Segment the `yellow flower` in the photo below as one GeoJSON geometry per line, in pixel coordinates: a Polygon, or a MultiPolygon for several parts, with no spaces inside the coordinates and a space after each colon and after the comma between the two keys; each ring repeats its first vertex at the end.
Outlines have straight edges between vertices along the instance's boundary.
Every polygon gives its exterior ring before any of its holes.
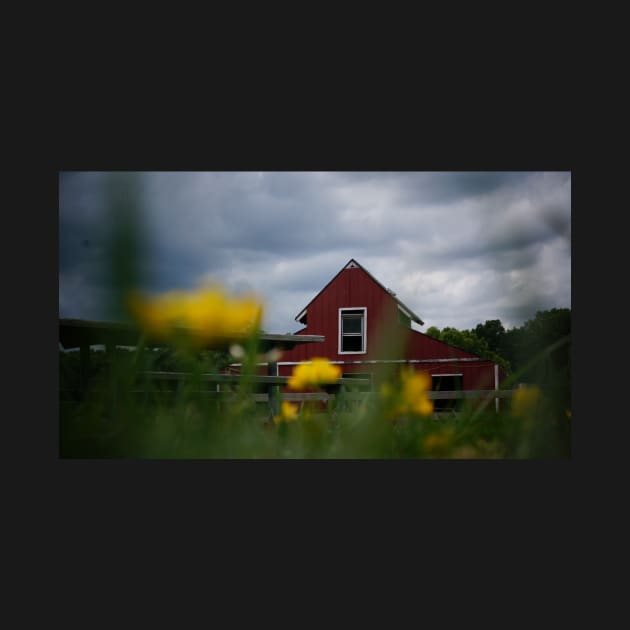
{"type": "Polygon", "coordinates": [[[274,423],[278,424],[282,422],[290,422],[296,420],[298,416],[298,405],[287,401],[282,401],[281,405],[280,414],[274,417],[274,423]]]}
{"type": "Polygon", "coordinates": [[[175,291],[167,292],[152,298],[145,298],[136,293],[129,296],[128,303],[129,311],[144,331],[157,337],[167,337],[177,329],[185,329],[195,340],[206,343],[227,338],[238,338],[246,336],[259,328],[262,316],[262,305],[254,296],[231,297],[220,287],[203,287],[191,292],[175,291]]]}
{"type": "Polygon", "coordinates": [[[432,414],[434,410],[434,405],[433,401],[429,399],[424,395],[416,400],[411,407],[411,409],[415,414],[427,416],[432,414]]]}
{"type": "Polygon", "coordinates": [[[401,373],[404,395],[410,399],[423,394],[431,388],[431,377],[427,372],[421,371],[417,372],[412,369],[406,370],[401,373]]]}
{"type": "Polygon", "coordinates": [[[426,372],[416,372],[412,369],[406,369],[400,373],[400,389],[397,395],[392,385],[388,382],[383,382],[380,387],[380,397],[390,405],[386,415],[391,418],[404,414],[411,414],[427,416],[432,414],[434,409],[433,401],[429,399],[427,393],[431,387],[431,376],[426,372]]]}
{"type": "Polygon", "coordinates": [[[313,358],[311,362],[297,365],[287,383],[289,389],[298,390],[308,388],[318,387],[325,384],[333,384],[337,382],[341,376],[341,367],[332,364],[327,358],[313,358]]]}
{"type": "Polygon", "coordinates": [[[532,414],[535,410],[541,396],[540,387],[533,385],[535,386],[529,386],[519,387],[514,393],[512,397],[512,406],[511,404],[512,413],[517,416],[527,416],[532,414]]]}
{"type": "Polygon", "coordinates": [[[401,373],[402,385],[401,402],[396,410],[400,413],[412,413],[420,415],[430,415],[434,408],[433,401],[428,398],[427,393],[431,387],[431,376],[426,372],[416,372],[412,370],[406,370],[401,373]]]}

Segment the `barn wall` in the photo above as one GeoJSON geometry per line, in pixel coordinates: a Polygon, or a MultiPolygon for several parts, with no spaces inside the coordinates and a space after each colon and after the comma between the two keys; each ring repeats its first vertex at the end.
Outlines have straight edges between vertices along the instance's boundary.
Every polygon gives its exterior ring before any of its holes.
{"type": "MultiPolygon", "coordinates": [[[[322,343],[303,344],[283,353],[280,362],[292,362],[307,361],[315,357],[325,357],[332,361],[344,361],[341,366],[343,373],[374,372],[380,369],[377,364],[344,364],[351,361],[452,359],[465,358],[480,359],[475,355],[434,339],[425,334],[398,326],[398,306],[394,298],[360,268],[343,269],[338,275],[308,306],[306,327],[297,334],[324,335],[326,340],[322,343]],[[367,307],[367,354],[338,354],[338,309],[345,307],[367,307]],[[404,339],[403,349],[397,350],[395,344],[388,343],[389,338],[382,333],[384,329],[402,334],[404,339]],[[393,322],[393,327],[387,327],[393,322]]],[[[463,389],[494,389],[494,363],[482,360],[471,362],[442,362],[415,364],[414,369],[427,371],[433,374],[463,374],[463,389]]],[[[291,375],[294,366],[279,365],[279,374],[285,376],[291,375]]]]}
{"type": "Polygon", "coordinates": [[[307,360],[314,356],[323,356],[333,360],[379,358],[375,355],[377,332],[381,328],[380,323],[388,319],[397,317],[397,306],[392,297],[388,294],[367,274],[360,268],[344,269],[315,299],[308,307],[307,320],[307,328],[299,332],[303,334],[317,334],[325,336],[325,341],[321,343],[304,345],[286,352],[282,359],[293,361],[307,360]],[[338,354],[338,308],[367,307],[367,354],[338,354]]]}
{"type": "MultiPolygon", "coordinates": [[[[466,390],[494,389],[494,363],[485,361],[478,364],[454,363],[399,364],[398,368],[409,367],[416,371],[425,371],[432,375],[445,374],[462,374],[462,387],[466,390]]],[[[342,374],[357,373],[376,373],[382,368],[383,364],[341,364],[342,374]]],[[[291,365],[279,365],[279,376],[290,376],[295,366],[291,365]]],[[[500,371],[500,381],[504,378],[504,372],[500,371]]]]}
{"type": "Polygon", "coordinates": [[[476,358],[477,355],[435,339],[423,333],[416,331],[411,331],[406,346],[407,347],[405,358],[412,359],[451,358],[476,358]]]}
{"type": "Polygon", "coordinates": [[[342,360],[348,358],[375,358],[374,353],[376,335],[379,328],[379,323],[386,317],[391,316],[395,304],[391,297],[385,292],[364,272],[360,268],[345,269],[314,301],[308,308],[308,326],[309,334],[323,334],[327,340],[316,349],[325,352],[325,356],[332,360],[342,360]],[[367,307],[367,355],[339,355],[338,350],[338,308],[367,307]]]}

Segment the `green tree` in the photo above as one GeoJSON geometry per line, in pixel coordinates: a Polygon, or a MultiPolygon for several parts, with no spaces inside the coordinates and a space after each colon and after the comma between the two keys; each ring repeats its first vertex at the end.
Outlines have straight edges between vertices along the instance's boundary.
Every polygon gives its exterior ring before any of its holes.
{"type": "MultiPolygon", "coordinates": [[[[571,310],[567,308],[554,308],[546,311],[537,311],[534,317],[521,326],[506,330],[499,319],[486,320],[484,324],[479,323],[473,330],[461,330],[451,327],[446,327],[441,330],[434,326],[428,328],[426,335],[495,362],[501,365],[510,372],[517,372],[532,362],[535,358],[561,339],[571,335],[571,310]]],[[[548,383],[552,382],[565,383],[570,382],[570,344],[566,343],[553,351],[545,361],[531,367],[520,376],[523,382],[548,383]]],[[[564,389],[565,399],[568,390],[564,389]]]]}
{"type": "MultiPolygon", "coordinates": [[[[503,335],[502,344],[503,353],[512,364],[515,370],[522,368],[530,362],[539,354],[563,338],[571,336],[571,310],[567,308],[554,308],[546,311],[537,311],[534,317],[526,322],[520,327],[509,330],[503,335]]],[[[570,344],[567,344],[552,353],[553,364],[556,368],[569,367],[569,352],[570,344]]]]}
{"type": "Polygon", "coordinates": [[[451,327],[446,327],[440,331],[438,327],[430,327],[426,334],[438,340],[489,360],[501,365],[504,369],[509,370],[509,362],[502,356],[492,350],[489,346],[486,340],[480,337],[472,330],[461,330],[451,327]]]}
{"type": "Polygon", "coordinates": [[[501,354],[504,349],[505,329],[500,320],[497,319],[493,320],[488,320],[483,324],[477,324],[474,330],[475,334],[481,339],[485,340],[490,350],[497,353],[501,354]]]}

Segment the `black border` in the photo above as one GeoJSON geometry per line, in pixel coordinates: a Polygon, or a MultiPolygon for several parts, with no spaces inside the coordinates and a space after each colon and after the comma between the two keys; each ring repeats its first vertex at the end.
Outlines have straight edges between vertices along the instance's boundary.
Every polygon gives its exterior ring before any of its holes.
{"type": "MultiPolygon", "coordinates": [[[[41,227],[31,235],[39,257],[31,257],[35,290],[27,291],[24,323],[33,333],[34,348],[52,350],[41,352],[41,373],[48,376],[36,379],[39,396],[25,395],[35,408],[29,442],[37,435],[42,480],[56,511],[68,524],[81,513],[101,514],[89,523],[103,536],[116,518],[147,520],[157,515],[177,528],[183,515],[202,514],[204,519],[225,518],[247,521],[253,531],[265,532],[272,522],[291,528],[296,514],[336,515],[335,531],[369,512],[389,527],[414,513],[429,522],[459,521],[461,535],[480,521],[501,538],[505,529],[538,519],[542,509],[556,524],[565,520],[577,492],[576,480],[580,455],[576,435],[582,434],[588,409],[578,395],[587,383],[576,362],[589,307],[573,282],[571,307],[577,321],[573,350],[573,454],[569,461],[446,461],[360,461],[344,462],[274,461],[264,462],[60,461],[57,456],[57,356],[58,278],[53,278],[58,262],[58,171],[66,170],[557,170],[573,172],[574,146],[571,122],[561,104],[552,100],[547,108],[501,112],[500,102],[487,111],[453,105],[427,111],[418,109],[416,100],[403,106],[397,101],[377,112],[341,103],[320,110],[316,106],[292,115],[285,108],[269,117],[267,109],[239,108],[232,112],[208,110],[189,118],[179,110],[169,124],[157,116],[109,119],[104,110],[95,125],[90,115],[64,120],[41,186],[37,187],[41,227]]],[[[576,249],[572,259],[573,278],[577,279],[576,249]]],[[[574,203],[571,215],[586,212],[574,203]]]]}

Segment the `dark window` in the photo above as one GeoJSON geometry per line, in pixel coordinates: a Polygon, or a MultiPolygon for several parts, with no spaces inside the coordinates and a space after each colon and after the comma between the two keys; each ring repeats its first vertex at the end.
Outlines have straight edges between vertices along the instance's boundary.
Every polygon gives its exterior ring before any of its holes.
{"type": "Polygon", "coordinates": [[[350,336],[344,335],[342,341],[342,352],[362,352],[362,336],[350,336]]]}
{"type": "Polygon", "coordinates": [[[362,309],[349,309],[341,311],[340,325],[341,329],[340,334],[340,340],[341,352],[365,352],[365,311],[362,309]]]}
{"type": "MultiPolygon", "coordinates": [[[[432,375],[432,391],[460,391],[463,389],[462,384],[462,375],[432,375]]],[[[461,409],[463,399],[459,398],[455,399],[434,399],[434,411],[445,411],[452,410],[456,411],[461,409]]]]}
{"type": "Polygon", "coordinates": [[[342,317],[343,331],[343,335],[356,333],[361,334],[362,332],[362,315],[352,315],[344,314],[342,317]]]}

